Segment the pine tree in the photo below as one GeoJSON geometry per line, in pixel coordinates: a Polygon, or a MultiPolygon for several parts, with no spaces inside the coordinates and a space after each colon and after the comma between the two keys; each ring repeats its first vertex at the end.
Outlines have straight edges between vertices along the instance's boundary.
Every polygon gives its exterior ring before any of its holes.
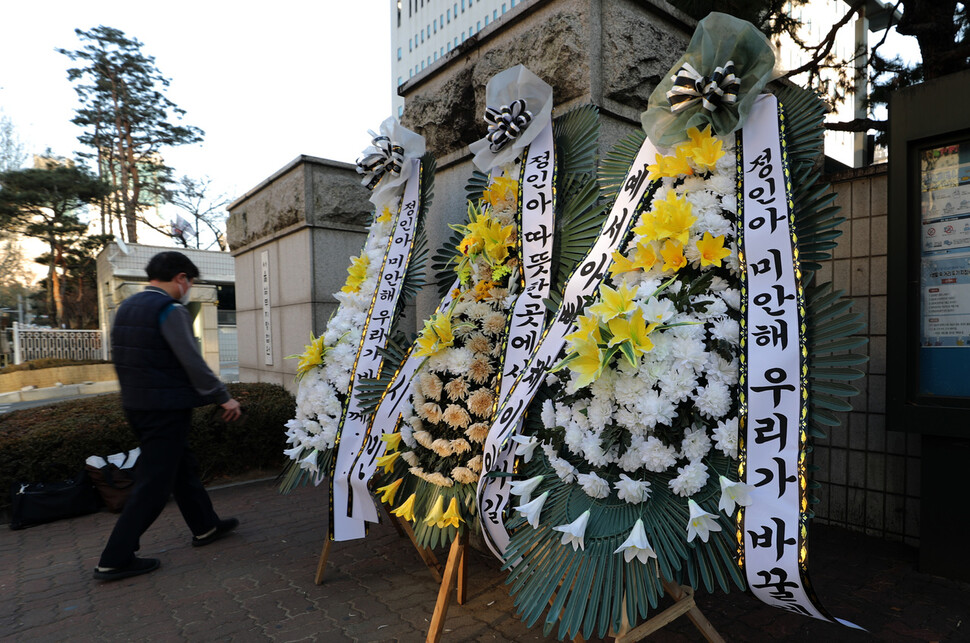
{"type": "Polygon", "coordinates": [[[143,42],[127,37],[122,31],[101,25],[88,31],[75,30],[83,45],[77,50],[57,49],[79,65],[68,70],[68,77],[74,84],[81,103],[72,122],[85,130],[78,140],[92,150],[81,155],[95,160],[99,176],[115,189],[101,203],[101,233],[114,233],[131,242],[137,242],[137,223],[150,225],[140,213],[166,199],[165,185],[171,181],[172,170],[163,161],[161,152],[163,148],[200,142],[205,134],[198,128],[180,123],[185,112],[164,95],[170,83],[155,66],[155,58],[142,52],[143,42]],[[118,231],[113,230],[117,221],[118,231]]]}

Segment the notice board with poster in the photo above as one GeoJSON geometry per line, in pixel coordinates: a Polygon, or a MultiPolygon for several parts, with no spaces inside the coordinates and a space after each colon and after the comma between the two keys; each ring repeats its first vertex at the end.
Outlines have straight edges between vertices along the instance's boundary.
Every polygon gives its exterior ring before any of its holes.
{"type": "Polygon", "coordinates": [[[970,558],[964,554],[963,534],[970,530],[970,515],[954,516],[947,506],[956,493],[969,489],[964,472],[970,460],[970,109],[970,70],[897,91],[890,104],[889,191],[887,294],[887,430],[920,432],[920,571],[970,581],[970,558]]]}

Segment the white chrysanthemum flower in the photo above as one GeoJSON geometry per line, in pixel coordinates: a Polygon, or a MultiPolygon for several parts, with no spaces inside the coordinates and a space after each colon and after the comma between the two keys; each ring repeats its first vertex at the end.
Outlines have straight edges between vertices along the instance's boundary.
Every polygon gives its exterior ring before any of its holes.
{"type": "Polygon", "coordinates": [[[634,410],[638,415],[638,424],[642,425],[645,430],[653,429],[657,424],[668,424],[676,414],[676,403],[671,399],[663,396],[656,390],[650,389],[645,391],[637,400],[634,410]]]}
{"type": "Polygon", "coordinates": [[[681,337],[676,339],[672,348],[672,353],[678,363],[697,371],[702,369],[707,360],[707,353],[703,341],[692,338],[681,337]]]}
{"type": "Polygon", "coordinates": [[[665,471],[676,464],[676,449],[671,446],[664,445],[659,439],[654,436],[650,436],[646,441],[641,451],[643,459],[643,465],[647,470],[660,473],[665,471]]]}
{"type": "Polygon", "coordinates": [[[740,298],[740,293],[739,289],[729,288],[722,292],[720,296],[725,302],[727,306],[733,310],[740,310],[741,301],[740,298]]]}
{"type": "Polygon", "coordinates": [[[707,455],[712,446],[710,438],[707,434],[705,427],[701,426],[685,430],[684,437],[681,447],[682,454],[691,462],[695,462],[700,460],[707,455]]]}
{"type": "Polygon", "coordinates": [[[729,387],[718,381],[709,381],[707,385],[702,387],[698,388],[695,400],[695,404],[697,409],[702,415],[711,419],[717,419],[723,417],[730,409],[732,401],[729,387]]]}
{"type": "Polygon", "coordinates": [[[617,490],[619,499],[632,504],[638,504],[643,502],[650,496],[650,482],[633,479],[626,475],[621,473],[619,476],[620,480],[614,483],[614,487],[617,490]]]}
{"type": "Polygon", "coordinates": [[[557,426],[556,421],[556,413],[554,404],[552,399],[547,399],[542,403],[541,419],[545,428],[549,429],[553,429],[557,426]]]}
{"type": "Polygon", "coordinates": [[[696,386],[696,375],[692,368],[674,365],[673,367],[667,370],[665,375],[660,379],[660,385],[663,396],[666,400],[672,403],[679,403],[687,399],[691,394],[696,386]]]}
{"type": "Polygon", "coordinates": [[[706,466],[701,462],[692,462],[684,466],[677,468],[678,475],[669,481],[668,485],[673,492],[683,497],[689,497],[701,490],[708,480],[709,476],[706,466]]]}
{"type": "Polygon", "coordinates": [[[609,483],[594,472],[586,474],[578,474],[577,481],[587,495],[593,498],[604,498],[609,497],[610,487],[609,483]]]}
{"type": "Polygon", "coordinates": [[[733,194],[735,189],[735,180],[733,173],[729,176],[715,172],[707,181],[707,187],[720,195],[733,194]]]}
{"type": "Polygon", "coordinates": [[[736,459],[738,456],[738,418],[735,416],[719,422],[712,432],[715,442],[716,448],[729,457],[736,459]]]}
{"type": "Polygon", "coordinates": [[[740,327],[737,321],[727,317],[715,321],[711,324],[710,333],[711,337],[729,342],[733,346],[739,345],[740,339],[740,327]]]}
{"type": "Polygon", "coordinates": [[[587,416],[591,425],[598,427],[604,427],[611,423],[616,406],[611,402],[609,397],[594,396],[587,408],[587,416]]]}
{"type": "Polygon", "coordinates": [[[736,357],[729,362],[716,353],[711,353],[706,373],[709,381],[718,381],[728,386],[733,386],[738,382],[739,372],[739,362],[736,357]]]}
{"type": "Polygon", "coordinates": [[[595,432],[586,431],[581,444],[582,453],[587,461],[592,465],[599,467],[607,465],[610,461],[607,453],[602,448],[600,432],[595,432]]]}

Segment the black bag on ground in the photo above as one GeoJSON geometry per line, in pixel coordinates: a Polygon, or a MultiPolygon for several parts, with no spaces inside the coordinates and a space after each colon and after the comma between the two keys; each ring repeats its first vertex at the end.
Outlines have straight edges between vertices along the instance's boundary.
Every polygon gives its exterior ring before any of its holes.
{"type": "Polygon", "coordinates": [[[85,470],[90,477],[105,506],[112,512],[117,513],[122,510],[135,482],[135,470],[140,451],[140,447],[131,450],[104,457],[92,456],[86,460],[85,470]]]}
{"type": "Polygon", "coordinates": [[[11,497],[12,503],[10,529],[16,530],[57,520],[92,513],[98,511],[101,503],[100,498],[85,471],[81,471],[75,478],[61,481],[35,483],[15,482],[11,488],[11,497]]]}

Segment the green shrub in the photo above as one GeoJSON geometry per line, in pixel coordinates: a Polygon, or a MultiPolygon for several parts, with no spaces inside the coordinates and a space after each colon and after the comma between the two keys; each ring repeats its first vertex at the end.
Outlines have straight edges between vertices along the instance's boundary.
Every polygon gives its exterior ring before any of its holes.
{"type": "Polygon", "coordinates": [[[24,362],[20,364],[9,365],[0,369],[0,374],[5,374],[19,371],[32,370],[37,370],[49,368],[69,366],[78,366],[92,364],[112,363],[106,360],[75,360],[63,358],[40,358],[40,359],[24,362]]]}
{"type": "MultiPolygon", "coordinates": [[[[108,455],[137,446],[137,441],[127,424],[118,393],[66,401],[12,412],[0,416],[0,509],[6,508],[10,501],[8,491],[14,481],[52,481],[72,477],[83,468],[85,459],[92,455],[108,455]]],[[[239,383],[228,385],[230,392],[243,406],[245,413],[242,419],[234,423],[221,421],[221,409],[215,405],[194,409],[190,443],[200,463],[203,481],[260,470],[281,470],[283,462],[282,451],[285,445],[284,424],[295,415],[295,401],[291,394],[280,386],[268,384],[239,383]]]]}

